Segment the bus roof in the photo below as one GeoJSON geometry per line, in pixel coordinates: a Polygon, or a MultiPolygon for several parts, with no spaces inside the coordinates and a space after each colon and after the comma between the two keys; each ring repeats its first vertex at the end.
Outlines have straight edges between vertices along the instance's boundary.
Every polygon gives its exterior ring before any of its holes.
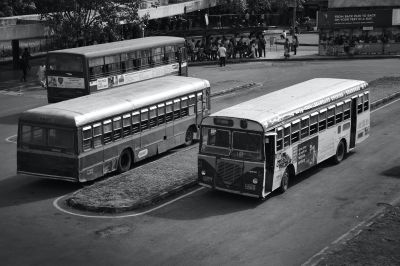
{"type": "Polygon", "coordinates": [[[152,47],[170,45],[178,43],[184,43],[185,39],[180,37],[162,36],[155,36],[151,37],[148,37],[115,42],[106,43],[93,45],[74,48],[59,50],[48,52],[48,54],[59,53],[65,53],[69,54],[82,55],[88,57],[97,57],[106,55],[126,52],[134,50],[138,50],[152,47]]]}
{"type": "Polygon", "coordinates": [[[230,117],[236,117],[255,121],[260,123],[265,129],[273,127],[285,120],[301,114],[318,106],[321,106],[361,90],[368,85],[365,81],[344,79],[322,78],[316,78],[276,91],[236,105],[216,112],[211,116],[230,117]]]}
{"type": "Polygon", "coordinates": [[[53,123],[59,126],[67,126],[71,127],[80,126],[114,116],[135,110],[170,99],[184,95],[191,94],[210,86],[209,81],[202,79],[178,76],[167,76],[163,77],[144,81],[123,86],[97,93],[57,103],[51,104],[26,111],[20,116],[20,120],[35,123],[53,123]]]}

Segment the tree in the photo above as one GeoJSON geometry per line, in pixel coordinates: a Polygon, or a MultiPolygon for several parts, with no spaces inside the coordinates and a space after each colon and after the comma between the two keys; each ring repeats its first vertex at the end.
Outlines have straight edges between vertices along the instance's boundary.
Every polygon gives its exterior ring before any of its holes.
{"type": "Polygon", "coordinates": [[[35,10],[35,7],[32,0],[0,0],[0,17],[14,16],[19,15],[33,14],[35,10]]]}
{"type": "Polygon", "coordinates": [[[96,0],[34,0],[36,5],[37,10],[43,21],[49,28],[52,34],[62,47],[71,47],[85,45],[95,42],[105,42],[119,40],[123,38],[123,25],[126,24],[132,26],[132,25],[141,26],[147,24],[147,17],[141,18],[138,15],[138,9],[141,1],[129,0],[116,0],[112,1],[96,0]]]}

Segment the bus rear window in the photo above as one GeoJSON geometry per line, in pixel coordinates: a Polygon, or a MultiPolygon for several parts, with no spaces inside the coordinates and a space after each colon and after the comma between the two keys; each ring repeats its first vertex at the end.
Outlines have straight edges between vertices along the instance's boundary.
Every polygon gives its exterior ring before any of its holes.
{"type": "Polygon", "coordinates": [[[81,56],[74,55],[70,54],[49,54],[48,57],[48,68],[51,72],[51,70],[55,71],[76,72],[83,72],[83,60],[81,56]]]}
{"type": "Polygon", "coordinates": [[[22,125],[20,132],[20,140],[22,144],[35,146],[40,149],[40,147],[46,150],[50,150],[61,151],[74,151],[74,139],[73,132],[68,130],[52,128],[43,127],[27,125],[22,125]]]}

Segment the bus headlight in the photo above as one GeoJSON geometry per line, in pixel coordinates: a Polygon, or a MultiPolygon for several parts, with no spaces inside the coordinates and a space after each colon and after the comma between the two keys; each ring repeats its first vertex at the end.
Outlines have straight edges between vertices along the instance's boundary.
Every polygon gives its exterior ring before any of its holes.
{"type": "Polygon", "coordinates": [[[258,184],[258,179],[257,178],[253,178],[252,182],[254,183],[252,184],[258,184]]]}

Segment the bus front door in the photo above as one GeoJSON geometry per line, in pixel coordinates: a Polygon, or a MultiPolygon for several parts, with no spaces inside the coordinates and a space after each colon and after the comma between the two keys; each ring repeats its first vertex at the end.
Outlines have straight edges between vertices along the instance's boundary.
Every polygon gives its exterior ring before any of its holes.
{"type": "Polygon", "coordinates": [[[272,190],[274,172],[275,154],[275,135],[269,135],[265,137],[265,188],[265,192],[271,192],[272,190]]]}
{"type": "Polygon", "coordinates": [[[357,96],[356,96],[352,98],[351,105],[351,119],[350,138],[350,143],[349,148],[351,149],[355,147],[356,140],[357,122],[357,96]]]}

